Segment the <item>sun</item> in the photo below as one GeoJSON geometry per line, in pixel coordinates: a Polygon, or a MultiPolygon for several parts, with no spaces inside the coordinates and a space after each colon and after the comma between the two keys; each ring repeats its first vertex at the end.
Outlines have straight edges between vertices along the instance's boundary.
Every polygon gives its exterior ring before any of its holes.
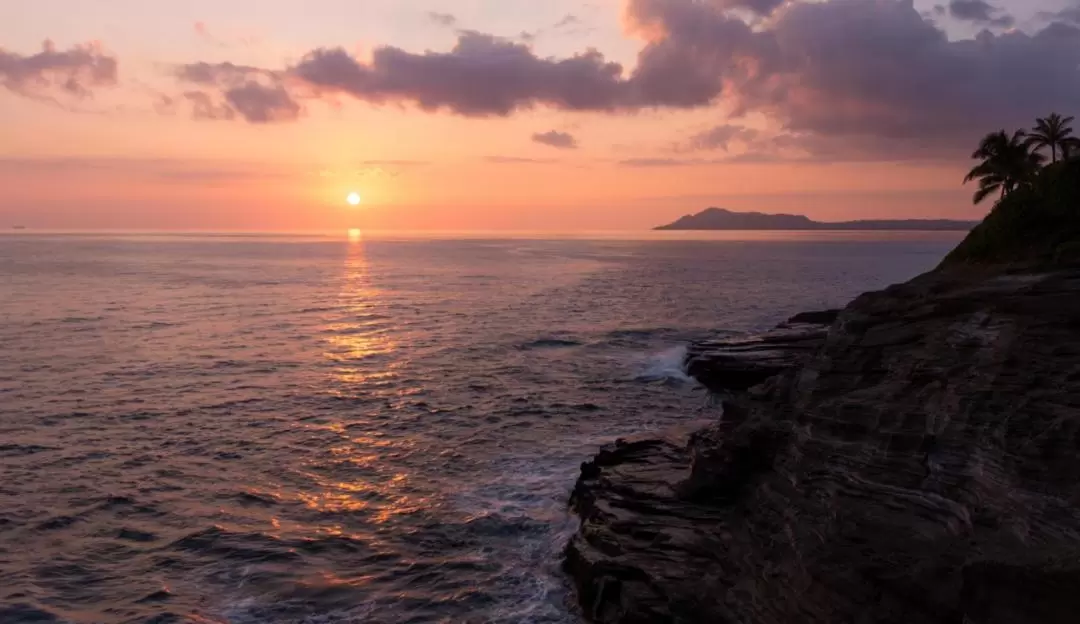
{"type": "Polygon", "coordinates": [[[362,202],[362,198],[359,193],[355,192],[350,192],[346,198],[347,203],[352,206],[359,206],[362,202]]]}

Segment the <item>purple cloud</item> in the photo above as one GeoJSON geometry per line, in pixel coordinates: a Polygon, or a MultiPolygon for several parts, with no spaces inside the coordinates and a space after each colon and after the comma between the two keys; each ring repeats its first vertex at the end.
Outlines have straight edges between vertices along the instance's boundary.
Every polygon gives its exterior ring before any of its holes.
{"type": "Polygon", "coordinates": [[[948,7],[949,14],[955,19],[972,22],[978,25],[1005,28],[1011,28],[1015,23],[1015,19],[1009,14],[983,0],[950,0],[948,7]]]}
{"type": "Polygon", "coordinates": [[[174,73],[182,81],[200,86],[202,90],[185,91],[184,97],[191,105],[193,118],[203,120],[231,120],[238,116],[250,123],[258,124],[297,120],[300,115],[302,108],[286,88],[283,77],[280,73],[254,67],[227,63],[195,63],[179,66],[174,73]]]}
{"type": "Polygon", "coordinates": [[[79,98],[91,97],[96,88],[115,86],[118,79],[118,63],[116,58],[106,54],[99,43],[89,43],[76,45],[66,50],[60,50],[50,41],[46,39],[40,52],[32,55],[23,55],[0,48],[0,84],[12,92],[23,96],[44,99],[53,99],[58,95],[79,98]]]}
{"type": "Polygon", "coordinates": [[[553,130],[545,133],[537,133],[532,135],[533,142],[561,149],[578,149],[578,143],[576,138],[570,134],[553,130]]]}
{"type": "Polygon", "coordinates": [[[415,54],[391,46],[375,49],[370,63],[362,63],[340,48],[315,50],[289,71],[298,80],[320,91],[343,94],[372,103],[411,102],[428,111],[443,110],[469,117],[504,116],[541,105],[568,110],[616,110],[622,103],[626,89],[620,64],[606,62],[600,53],[592,51],[561,60],[539,58],[525,45],[478,33],[468,32],[460,35],[457,45],[450,52],[415,54]]]}
{"type": "Polygon", "coordinates": [[[754,129],[728,124],[723,124],[691,136],[687,142],[684,149],[692,151],[705,150],[720,150],[727,151],[731,142],[736,141],[747,142],[756,138],[760,133],[754,129]]]}
{"type": "Polygon", "coordinates": [[[1080,110],[1080,30],[1058,22],[1032,34],[1017,31],[998,34],[983,31],[976,39],[952,40],[917,11],[910,0],[839,0],[793,3],[756,31],[743,30],[733,17],[713,5],[682,0],[630,0],[630,19],[646,32],[659,33],[643,51],[635,79],[641,80],[645,71],[654,71],[668,94],[699,95],[688,103],[719,91],[737,114],[763,113],[794,134],[818,137],[807,145],[834,144],[822,139],[835,138],[870,148],[955,154],[988,127],[1023,126],[1044,110],[1080,110]],[[710,88],[710,76],[726,89],[710,88]]]}
{"type": "MultiPolygon", "coordinates": [[[[402,104],[469,117],[505,116],[539,107],[568,111],[623,113],[651,109],[690,109],[724,102],[736,117],[752,113],[767,115],[786,135],[802,137],[799,144],[819,150],[843,152],[839,144],[907,153],[953,153],[988,128],[1028,125],[1033,117],[1051,110],[1080,110],[1080,29],[1057,21],[1036,32],[983,32],[973,39],[952,40],[908,0],[832,0],[828,2],[761,0],[626,0],[627,26],[646,40],[632,71],[590,49],[564,59],[541,57],[528,45],[474,32],[464,32],[450,51],[417,53],[390,46],[375,49],[369,61],[359,59],[338,48],[313,50],[295,65],[278,72],[228,64],[187,66],[182,75],[250,121],[293,119],[300,113],[293,94],[315,97],[349,97],[374,104],[402,104]],[[771,17],[751,25],[742,18],[747,12],[771,17]],[[234,91],[251,82],[264,88],[234,91]]],[[[739,137],[717,129],[714,134],[689,138],[696,149],[718,149],[739,137]]],[[[970,0],[953,0],[963,15],[980,15],[970,0]]],[[[990,7],[985,16],[1001,19],[990,7]]]]}

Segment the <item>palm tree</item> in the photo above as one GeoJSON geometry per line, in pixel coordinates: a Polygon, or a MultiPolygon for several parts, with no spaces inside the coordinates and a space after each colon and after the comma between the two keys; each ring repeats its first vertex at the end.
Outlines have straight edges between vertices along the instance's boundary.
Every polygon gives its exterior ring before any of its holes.
{"type": "Polygon", "coordinates": [[[990,134],[983,138],[977,150],[972,154],[972,158],[982,160],[979,164],[971,170],[965,178],[965,183],[975,180],[979,180],[979,187],[973,198],[974,203],[978,204],[994,193],[999,193],[1002,198],[1020,186],[1029,183],[1045,157],[1031,150],[1024,131],[1018,131],[1011,135],[1003,130],[990,134]]]}
{"type": "Polygon", "coordinates": [[[1065,158],[1074,146],[1075,139],[1071,138],[1073,131],[1070,125],[1074,120],[1073,116],[1063,117],[1055,112],[1047,117],[1037,119],[1037,123],[1028,136],[1029,145],[1035,149],[1050,148],[1053,163],[1057,163],[1059,148],[1065,158]]]}

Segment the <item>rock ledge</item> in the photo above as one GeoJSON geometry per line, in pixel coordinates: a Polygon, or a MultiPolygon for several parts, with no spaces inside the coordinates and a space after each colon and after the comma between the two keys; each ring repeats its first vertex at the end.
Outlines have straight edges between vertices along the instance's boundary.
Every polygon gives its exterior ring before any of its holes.
{"type": "Polygon", "coordinates": [[[1080,322],[1080,269],[1050,273],[957,278],[937,273],[857,299],[840,314],[818,346],[752,393],[725,401],[724,419],[691,435],[686,442],[658,438],[615,443],[584,465],[570,502],[581,518],[581,529],[567,546],[565,568],[576,586],[585,617],[603,624],[661,622],[1026,624],[1077,622],[1080,612],[1080,322]]]}

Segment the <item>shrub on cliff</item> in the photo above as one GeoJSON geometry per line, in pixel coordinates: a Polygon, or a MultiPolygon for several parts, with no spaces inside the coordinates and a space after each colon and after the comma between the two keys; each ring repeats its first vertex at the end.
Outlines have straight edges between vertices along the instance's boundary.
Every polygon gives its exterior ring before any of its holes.
{"type": "Polygon", "coordinates": [[[1028,184],[1021,185],[1001,199],[982,223],[976,227],[962,243],[947,256],[941,266],[1001,264],[1031,264],[1049,266],[1080,263],[1080,160],[1072,159],[1047,166],[1037,172],[1028,184]]]}

